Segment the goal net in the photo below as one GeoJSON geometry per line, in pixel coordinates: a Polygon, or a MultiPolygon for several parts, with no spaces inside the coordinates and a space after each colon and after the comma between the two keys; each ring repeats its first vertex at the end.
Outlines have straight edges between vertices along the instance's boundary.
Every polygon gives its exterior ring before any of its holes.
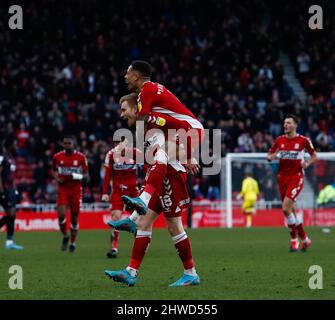
{"type": "MultiPolygon", "coordinates": [[[[277,173],[279,165],[278,158],[270,163],[266,159],[267,153],[228,153],[222,162],[221,178],[221,213],[225,222],[223,226],[230,228],[245,225],[245,217],[242,212],[242,205],[243,199],[238,201],[237,196],[240,193],[245,172],[249,171],[259,184],[260,194],[256,206],[256,213],[253,217],[253,226],[281,226],[285,224],[284,219],[281,209],[281,202],[277,182],[277,173]]],[[[335,152],[326,153],[318,152],[318,161],[305,171],[305,177],[304,186],[298,198],[296,205],[297,209],[296,214],[300,215],[306,225],[313,226],[335,226],[335,152]]],[[[309,157],[306,152],[305,159],[309,157]]]]}

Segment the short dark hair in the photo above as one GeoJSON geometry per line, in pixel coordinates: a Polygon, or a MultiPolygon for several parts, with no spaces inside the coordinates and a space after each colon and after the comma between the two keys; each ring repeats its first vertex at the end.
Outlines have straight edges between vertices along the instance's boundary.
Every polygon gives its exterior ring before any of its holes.
{"type": "Polygon", "coordinates": [[[132,61],[131,65],[132,69],[133,69],[139,72],[142,77],[149,78],[151,77],[152,69],[151,65],[147,62],[142,60],[134,60],[136,61],[132,61]]]}
{"type": "Polygon", "coordinates": [[[75,144],[76,140],[76,139],[74,135],[70,134],[66,134],[63,136],[63,140],[67,139],[72,140],[75,144]]]}
{"type": "Polygon", "coordinates": [[[299,120],[297,116],[293,114],[289,114],[285,116],[284,120],[288,118],[292,118],[296,124],[299,124],[299,120]]]}

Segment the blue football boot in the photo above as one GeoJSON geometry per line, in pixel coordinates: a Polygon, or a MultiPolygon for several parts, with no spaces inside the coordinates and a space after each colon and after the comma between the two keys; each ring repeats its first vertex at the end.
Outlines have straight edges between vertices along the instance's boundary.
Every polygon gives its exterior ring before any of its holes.
{"type": "Polygon", "coordinates": [[[193,276],[185,274],[183,274],[183,276],[175,282],[168,286],[173,287],[189,286],[192,285],[199,285],[200,283],[200,279],[198,275],[197,276],[193,276]]]}
{"type": "Polygon", "coordinates": [[[105,272],[105,273],[108,277],[116,282],[120,282],[125,284],[130,287],[135,285],[136,281],[136,277],[132,276],[126,269],[116,271],[108,270],[103,271],[105,272]]]}
{"type": "Polygon", "coordinates": [[[128,196],[124,195],[121,197],[127,208],[131,209],[136,210],[139,215],[144,215],[146,214],[148,210],[148,206],[144,203],[142,199],[138,197],[132,198],[128,196]]]}
{"type": "Polygon", "coordinates": [[[13,242],[10,244],[6,244],[5,248],[9,250],[22,250],[24,249],[23,246],[18,245],[13,242]]]}
{"type": "Polygon", "coordinates": [[[121,220],[115,221],[108,221],[107,224],[111,227],[117,230],[123,231],[127,231],[131,233],[136,234],[137,232],[137,225],[131,220],[127,217],[127,218],[121,220]]]}

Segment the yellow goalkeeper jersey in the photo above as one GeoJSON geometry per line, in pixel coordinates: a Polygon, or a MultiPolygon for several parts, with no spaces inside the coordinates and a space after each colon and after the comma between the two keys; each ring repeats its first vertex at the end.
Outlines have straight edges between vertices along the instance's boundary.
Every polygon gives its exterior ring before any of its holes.
{"type": "Polygon", "coordinates": [[[258,184],[256,180],[250,177],[248,177],[243,180],[241,193],[242,197],[243,195],[244,201],[256,201],[259,193],[259,189],[258,184]]]}

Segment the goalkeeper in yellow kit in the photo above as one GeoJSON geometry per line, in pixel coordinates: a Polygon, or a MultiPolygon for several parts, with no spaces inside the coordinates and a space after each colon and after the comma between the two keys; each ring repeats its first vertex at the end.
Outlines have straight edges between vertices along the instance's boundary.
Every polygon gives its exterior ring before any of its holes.
{"type": "Polygon", "coordinates": [[[256,213],[256,203],[259,192],[258,182],[253,178],[252,179],[252,174],[250,170],[246,170],[245,173],[245,177],[242,183],[242,189],[240,193],[237,197],[237,199],[241,199],[243,196],[243,202],[242,209],[243,213],[246,217],[246,227],[251,227],[252,223],[252,215],[256,213]]]}

